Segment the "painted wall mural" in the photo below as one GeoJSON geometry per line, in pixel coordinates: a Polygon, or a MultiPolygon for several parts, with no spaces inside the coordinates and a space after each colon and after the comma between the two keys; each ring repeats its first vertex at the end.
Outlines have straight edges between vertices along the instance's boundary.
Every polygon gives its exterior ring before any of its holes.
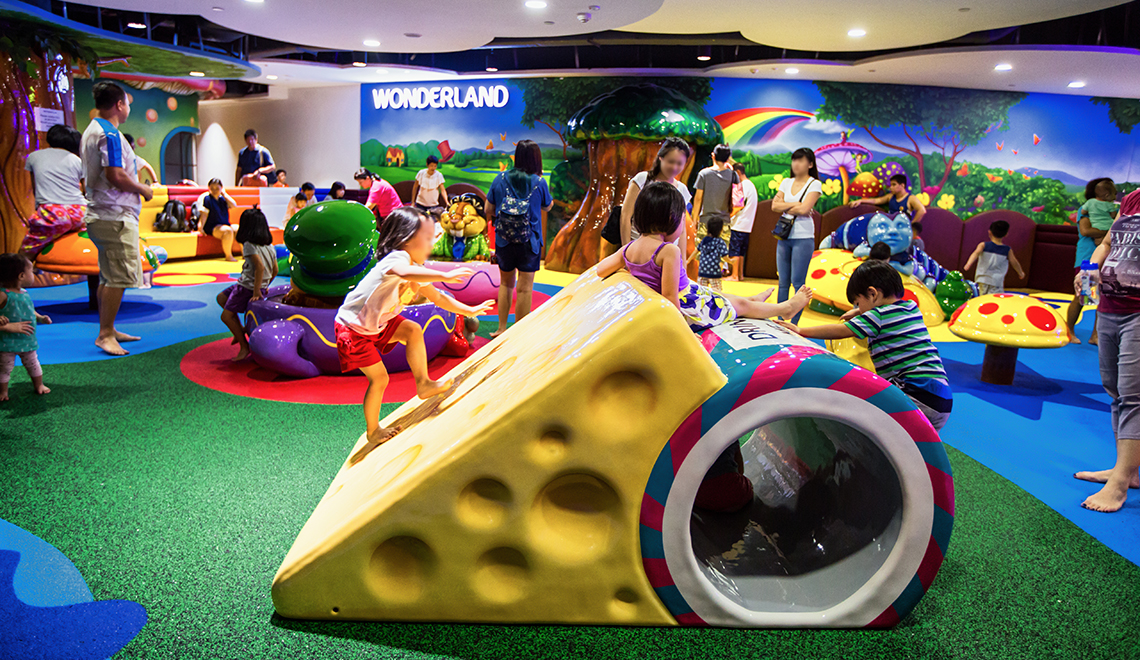
{"type": "MultiPolygon", "coordinates": [[[[822,213],[852,198],[882,194],[891,174],[906,174],[911,190],[929,206],[950,210],[964,220],[983,211],[999,208],[1019,211],[1039,223],[1072,224],[1087,180],[1104,176],[1113,178],[1123,194],[1140,186],[1140,156],[1132,129],[1140,120],[1140,101],[913,86],[717,78],[539,78],[514,80],[483,79],[440,85],[433,83],[362,85],[361,163],[392,182],[414,178],[429,153],[439,156],[446,179],[487,187],[498,172],[510,167],[515,143],[527,137],[543,146],[544,164],[556,202],[548,234],[576,213],[587,193],[588,167],[581,140],[567,133],[566,120],[598,96],[628,84],[651,82],[680,91],[718,121],[737,161],[742,162],[764,199],[773,197],[782,178],[789,174],[790,153],[801,146],[815,149],[825,186],[819,209],[822,213]]],[[[697,166],[706,166],[709,155],[701,152],[697,166]]]]}
{"type": "MultiPolygon", "coordinates": [[[[160,178],[163,158],[163,144],[169,144],[166,139],[182,132],[198,133],[198,93],[172,94],[156,86],[145,89],[139,89],[123,81],[114,81],[127,91],[131,104],[131,117],[122,125],[121,130],[132,135],[136,141],[135,151],[152,166],[160,178]]],[[[83,131],[96,113],[91,91],[93,83],[90,79],[76,79],[75,84],[75,101],[78,130],[83,131]]]]}

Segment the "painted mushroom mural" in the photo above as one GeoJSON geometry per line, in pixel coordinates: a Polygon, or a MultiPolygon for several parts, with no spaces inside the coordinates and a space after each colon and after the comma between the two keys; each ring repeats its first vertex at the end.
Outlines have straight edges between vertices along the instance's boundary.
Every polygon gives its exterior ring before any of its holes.
{"type": "Polygon", "coordinates": [[[668,137],[678,137],[687,141],[694,152],[679,180],[687,181],[697,160],[698,147],[710,147],[724,141],[723,131],[712,116],[701,106],[677,91],[648,83],[624,86],[596,98],[567,120],[567,137],[570,142],[584,143],[589,165],[589,186],[585,197],[576,214],[551,241],[547,250],[545,268],[557,271],[581,273],[597,263],[601,232],[614,205],[620,204],[630,180],[638,173],[650,169],[662,141],[668,137]]]}
{"type": "Polygon", "coordinates": [[[844,204],[849,202],[850,175],[858,173],[859,165],[872,157],[872,153],[868,149],[856,143],[848,141],[848,134],[843,132],[839,143],[826,145],[815,150],[817,165],[820,175],[827,177],[838,177],[842,183],[842,200],[844,204]]]}

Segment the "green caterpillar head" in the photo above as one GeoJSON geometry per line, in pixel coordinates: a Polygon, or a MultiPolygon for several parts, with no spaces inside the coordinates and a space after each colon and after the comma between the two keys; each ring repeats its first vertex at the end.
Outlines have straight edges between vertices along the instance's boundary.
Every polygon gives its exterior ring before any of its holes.
{"type": "Polygon", "coordinates": [[[935,292],[936,297],[946,316],[950,317],[954,311],[973,296],[973,292],[960,271],[951,271],[944,280],[937,285],[935,292]]]}
{"type": "Polygon", "coordinates": [[[363,205],[352,201],[332,200],[305,207],[289,220],[284,231],[284,241],[292,256],[290,264],[292,282],[298,288],[312,295],[332,297],[345,295],[354,288],[375,264],[375,253],[378,237],[373,213],[363,205]]]}

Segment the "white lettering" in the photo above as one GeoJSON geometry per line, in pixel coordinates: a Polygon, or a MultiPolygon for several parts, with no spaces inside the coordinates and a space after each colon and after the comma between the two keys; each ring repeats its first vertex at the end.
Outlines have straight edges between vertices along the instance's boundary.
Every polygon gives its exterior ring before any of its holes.
{"type": "Polygon", "coordinates": [[[495,107],[503,107],[508,104],[509,96],[508,89],[502,85],[498,85],[493,88],[497,102],[495,103],[495,107]]]}
{"type": "Polygon", "coordinates": [[[490,88],[479,86],[478,91],[480,102],[480,106],[495,107],[496,100],[496,96],[494,88],[490,88]]]}
{"type": "Polygon", "coordinates": [[[464,108],[472,105],[477,108],[503,108],[509,103],[510,95],[509,89],[504,85],[491,86],[443,87],[435,86],[431,87],[372,89],[372,103],[377,110],[385,109],[464,108]]]}

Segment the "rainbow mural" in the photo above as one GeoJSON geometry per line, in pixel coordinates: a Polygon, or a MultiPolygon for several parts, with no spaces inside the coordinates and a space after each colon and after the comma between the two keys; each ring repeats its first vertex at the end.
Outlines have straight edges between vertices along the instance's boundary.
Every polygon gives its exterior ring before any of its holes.
{"type": "Polygon", "coordinates": [[[807,111],[786,108],[763,107],[732,111],[714,117],[724,130],[726,140],[731,145],[761,144],[774,140],[792,125],[813,119],[814,113],[807,111]]]}

